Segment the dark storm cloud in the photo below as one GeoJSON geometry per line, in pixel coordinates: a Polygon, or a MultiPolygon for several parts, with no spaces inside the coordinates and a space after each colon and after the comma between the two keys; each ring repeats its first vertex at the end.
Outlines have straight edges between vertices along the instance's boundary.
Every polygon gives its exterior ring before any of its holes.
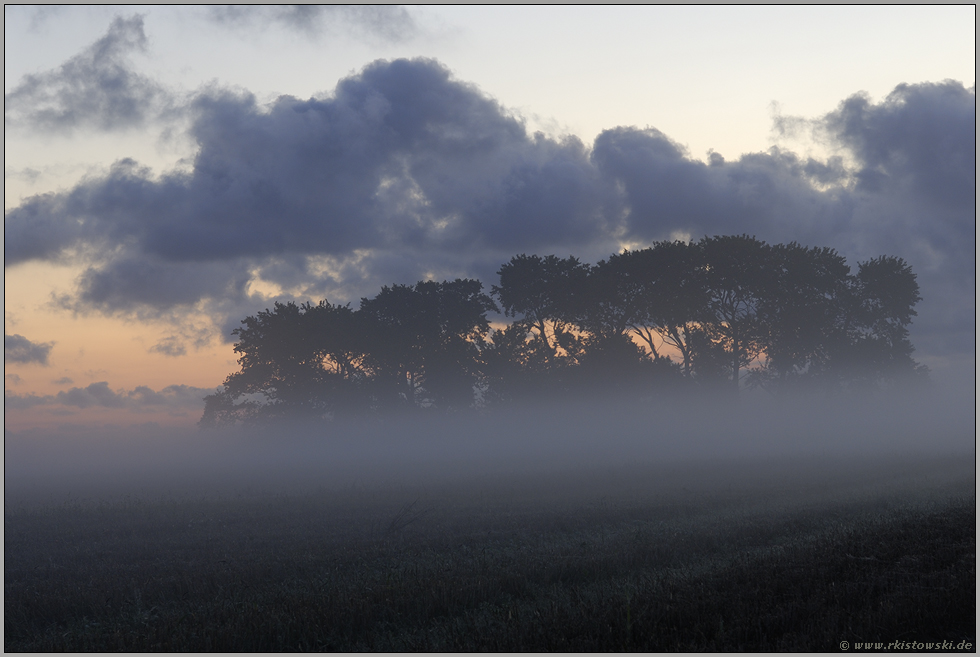
{"type": "Polygon", "coordinates": [[[17,334],[11,335],[4,333],[4,357],[5,363],[27,364],[33,363],[48,366],[48,358],[54,343],[35,343],[23,336],[17,334]]]}
{"type": "Polygon", "coordinates": [[[155,391],[146,386],[138,386],[132,390],[112,391],[106,381],[91,384],[85,387],[75,387],[59,392],[54,395],[37,395],[33,394],[17,395],[7,392],[5,396],[5,407],[12,409],[23,409],[39,406],[61,405],[83,409],[93,407],[110,408],[114,409],[125,408],[133,410],[158,409],[171,409],[190,406],[196,408],[203,407],[203,397],[214,390],[184,385],[171,385],[155,391]]]}
{"type": "MultiPolygon", "coordinates": [[[[491,285],[500,264],[519,252],[574,254],[591,261],[609,255],[622,242],[645,242],[674,236],[749,233],[765,240],[835,247],[854,262],[884,254],[903,256],[919,275],[925,300],[915,327],[934,353],[972,354],[973,294],[975,93],[956,83],[902,85],[880,104],[856,94],[823,118],[796,122],[819,132],[839,154],[821,161],[776,148],[731,159],[712,152],[706,163],[691,158],[685,149],[655,128],[620,127],[602,132],[589,149],[577,139],[528,134],[522,120],[433,60],[378,61],[338,83],[332,96],[302,100],[286,96],[262,107],[251,94],[210,88],[190,104],[191,135],[199,147],[191,170],[155,176],[132,161],[120,161],[104,176],[88,178],[68,192],[32,197],[5,215],[5,264],[70,256],[92,258],[67,306],[110,313],[206,306],[224,331],[276,299],[355,301],[392,282],[474,276],[491,285]],[[282,292],[250,293],[249,280],[256,277],[282,292]]],[[[777,128],[790,122],[777,116],[777,128]]]]}
{"type": "Polygon", "coordinates": [[[298,5],[240,6],[209,7],[208,16],[212,21],[232,27],[276,24],[313,37],[342,28],[357,35],[384,41],[397,42],[411,38],[417,34],[418,27],[406,9],[395,6],[344,6],[298,5]]]}
{"type": "Polygon", "coordinates": [[[128,18],[115,18],[106,35],[56,69],[27,75],[5,96],[5,124],[12,126],[22,125],[41,130],[65,132],[82,127],[110,130],[136,127],[157,116],[171,106],[172,100],[168,92],[157,82],[134,71],[129,60],[131,53],[146,51],[147,44],[142,15],[128,18]]]}

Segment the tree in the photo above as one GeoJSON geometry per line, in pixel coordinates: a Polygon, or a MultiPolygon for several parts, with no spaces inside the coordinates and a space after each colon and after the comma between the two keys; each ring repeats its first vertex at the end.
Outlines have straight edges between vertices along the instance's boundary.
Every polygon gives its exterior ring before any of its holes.
{"type": "Polygon", "coordinates": [[[705,320],[708,300],[703,270],[699,265],[698,252],[695,246],[681,241],[662,241],[654,243],[650,248],[615,255],[597,265],[599,297],[605,300],[595,306],[601,315],[607,317],[604,323],[616,332],[631,331],[645,343],[654,359],[661,358],[664,345],[676,349],[681,357],[681,372],[690,378],[694,371],[691,338],[705,320]]]}
{"type": "Polygon", "coordinates": [[[486,314],[497,309],[492,299],[482,292],[482,282],[469,279],[449,282],[422,281],[413,286],[399,285],[385,286],[374,299],[362,299],[359,312],[369,341],[367,363],[372,372],[376,398],[382,407],[427,407],[458,408],[471,405],[479,372],[477,361],[479,353],[476,342],[486,336],[490,328],[486,314]]]}
{"type": "Polygon", "coordinates": [[[242,321],[243,326],[231,332],[239,338],[233,350],[240,355],[241,370],[228,376],[222,390],[205,398],[205,411],[200,424],[208,426],[240,420],[282,416],[315,418],[356,408],[356,388],[364,378],[360,363],[363,359],[364,349],[354,314],[349,307],[334,305],[322,300],[318,305],[275,302],[273,310],[267,309],[242,321]]]}
{"type": "Polygon", "coordinates": [[[769,248],[768,274],[764,283],[764,292],[759,312],[764,333],[763,344],[766,366],[754,373],[754,383],[776,392],[813,384],[829,383],[827,376],[830,356],[838,327],[842,297],[847,288],[850,269],[841,255],[829,248],[806,248],[794,242],[787,245],[775,245],[769,248]]]}
{"type": "Polygon", "coordinates": [[[506,316],[518,317],[531,334],[531,338],[541,341],[546,352],[552,358],[559,356],[559,348],[567,353],[575,349],[576,337],[569,329],[574,324],[582,303],[589,267],[581,263],[574,257],[561,259],[553,255],[542,257],[522,254],[514,257],[499,269],[500,285],[492,287],[492,292],[499,300],[506,316]]]}
{"type": "Polygon", "coordinates": [[[487,340],[482,342],[480,352],[483,402],[490,406],[551,397],[565,397],[569,391],[566,380],[569,367],[563,362],[555,359],[545,345],[544,341],[537,338],[524,322],[516,321],[502,329],[494,330],[487,340]]]}
{"type": "Polygon", "coordinates": [[[737,391],[740,385],[740,371],[760,355],[765,345],[765,328],[760,312],[766,297],[767,278],[773,274],[771,248],[765,243],[745,235],[706,237],[698,242],[699,263],[707,293],[707,311],[703,317],[701,327],[710,341],[723,349],[727,355],[733,389],[737,391]]]}
{"type": "Polygon", "coordinates": [[[677,386],[683,384],[679,366],[666,357],[651,355],[632,340],[628,333],[607,335],[590,335],[583,342],[583,347],[578,358],[578,364],[573,373],[574,389],[595,398],[605,399],[611,394],[620,400],[645,398],[658,389],[663,389],[668,385],[677,386]]]}
{"type": "Polygon", "coordinates": [[[833,391],[923,381],[928,370],[915,362],[908,329],[920,297],[915,275],[902,258],[883,256],[859,263],[855,274],[832,248],[807,248],[796,243],[771,246],[750,236],[708,236],[695,243],[659,241],[646,249],[615,254],[591,267],[571,257],[517,255],[499,269],[500,285],[492,288],[506,315],[516,319],[509,327],[491,333],[487,313],[498,309],[479,281],[471,279],[386,286],[374,298],[363,298],[358,311],[321,301],[318,305],[285,303],[246,318],[234,333],[241,370],[228,376],[221,391],[206,397],[202,425],[285,416],[317,418],[401,408],[450,410],[533,397],[612,394],[619,397],[649,394],[657,384],[689,379],[704,387],[715,383],[738,391],[746,368],[748,382],[774,392],[811,388],[833,391]],[[681,356],[678,364],[666,356],[672,346],[681,356]]]}
{"type": "Polygon", "coordinates": [[[881,256],[858,264],[858,273],[848,279],[840,307],[840,316],[833,356],[833,366],[838,379],[844,381],[845,385],[872,386],[921,381],[927,379],[928,369],[912,360],[914,349],[909,338],[908,327],[916,313],[914,307],[921,299],[916,277],[911,268],[903,259],[891,256],[881,256]]]}

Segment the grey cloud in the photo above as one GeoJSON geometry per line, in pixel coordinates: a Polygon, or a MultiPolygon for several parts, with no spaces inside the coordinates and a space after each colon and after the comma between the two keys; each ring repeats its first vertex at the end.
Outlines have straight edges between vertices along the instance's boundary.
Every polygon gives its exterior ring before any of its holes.
{"type": "Polygon", "coordinates": [[[166,386],[157,392],[146,386],[139,386],[126,394],[127,399],[131,405],[142,407],[148,406],[161,407],[202,406],[204,396],[213,392],[213,389],[200,388],[181,384],[166,386]]]}
{"type": "Polygon", "coordinates": [[[128,18],[116,17],[105,36],[55,70],[26,75],[5,97],[5,124],[11,126],[23,125],[47,131],[69,131],[82,127],[113,130],[139,126],[171,107],[172,100],[168,91],[155,81],[134,71],[129,60],[131,53],[146,51],[147,44],[142,15],[128,18]]]}
{"type": "Polygon", "coordinates": [[[695,159],[659,130],[621,127],[602,132],[590,149],[575,138],[557,139],[527,132],[522,120],[433,60],[377,61],[339,83],[331,96],[306,100],[284,97],[262,108],[251,95],[214,89],[198,96],[191,107],[191,135],[200,147],[191,170],[154,177],[131,160],[118,163],[103,177],[90,177],[67,192],[34,197],[6,213],[5,265],[90,251],[99,254],[82,275],[69,305],[109,312],[207,307],[224,333],[273,300],[330,298],[332,302],[356,301],[390,282],[475,275],[489,285],[499,265],[517,252],[574,254],[592,262],[618,249],[618,244],[690,235],[748,233],[770,241],[835,247],[854,262],[883,254],[903,256],[919,275],[925,300],[913,330],[916,344],[935,353],[972,354],[974,255],[975,93],[956,83],[902,85],[881,104],[853,95],[827,116],[806,120],[842,153],[823,161],[777,148],[728,160],[714,152],[706,164],[695,159]],[[285,291],[268,297],[247,290],[254,273],[285,291]]]}
{"type": "Polygon", "coordinates": [[[172,357],[178,357],[186,354],[186,348],[177,336],[170,336],[149,348],[149,351],[158,353],[172,357]]]}
{"type": "Polygon", "coordinates": [[[310,37],[315,37],[340,29],[371,39],[389,42],[400,42],[415,36],[420,29],[405,8],[396,6],[266,5],[262,6],[226,6],[209,8],[208,17],[214,22],[228,26],[260,26],[277,24],[310,37]]]}
{"type": "Polygon", "coordinates": [[[5,264],[56,257],[69,248],[103,248],[106,256],[81,275],[77,302],[109,312],[141,305],[165,308],[209,298],[238,296],[254,262],[291,254],[349,254],[356,250],[410,248],[423,252],[444,251],[479,253],[486,249],[536,248],[553,244],[580,245],[601,237],[606,229],[604,207],[612,198],[589,159],[587,149],[576,139],[558,141],[526,133],[523,124],[473,87],[453,80],[447,70],[429,59],[376,63],[340,83],[333,98],[302,101],[285,96],[264,111],[250,95],[213,92],[197,98],[192,133],[201,147],[190,174],[175,173],[156,179],[130,160],[117,163],[105,177],[86,180],[67,193],[32,197],[6,214],[5,264]]]}
{"type": "Polygon", "coordinates": [[[52,381],[53,384],[58,385],[68,385],[74,382],[70,377],[63,377],[56,380],[52,381]]]}
{"type": "Polygon", "coordinates": [[[30,184],[34,183],[43,176],[42,171],[29,167],[18,170],[5,169],[4,176],[5,180],[18,178],[30,184]]]}
{"type": "Polygon", "coordinates": [[[797,241],[808,244],[835,247],[854,261],[889,253],[905,258],[917,273],[924,298],[912,330],[918,349],[934,354],[967,355],[973,352],[975,256],[975,91],[951,81],[936,84],[900,85],[882,102],[875,104],[864,94],[853,95],[827,116],[809,120],[776,117],[777,131],[811,129],[858,164],[849,170],[840,155],[822,162],[776,148],[727,161],[713,153],[708,165],[689,159],[683,150],[658,131],[621,128],[605,131],[596,140],[592,158],[598,168],[624,191],[627,234],[643,239],[660,239],[682,230],[693,235],[748,232],[768,241],[797,241]]]}
{"type": "Polygon", "coordinates": [[[92,406],[99,406],[109,408],[119,408],[125,405],[125,397],[109,389],[108,382],[95,382],[84,388],[75,387],[67,391],[60,391],[54,398],[55,402],[63,405],[84,408],[92,406]]]}
{"type": "Polygon", "coordinates": [[[17,395],[5,390],[4,401],[4,406],[5,410],[20,410],[30,408],[41,405],[47,405],[55,403],[53,396],[40,396],[33,394],[17,395]]]}
{"type": "MultiPolygon", "coordinates": [[[[881,103],[874,103],[866,93],[855,94],[841,102],[836,110],[816,119],[775,116],[775,132],[786,135],[809,133],[818,141],[845,152],[857,166],[845,172],[841,158],[831,158],[826,164],[814,161],[807,164],[807,173],[820,183],[847,185],[853,190],[855,225],[862,226],[865,232],[880,231],[871,242],[889,248],[909,245],[909,231],[926,238],[933,253],[951,254],[965,245],[972,250],[975,228],[975,88],[966,88],[959,82],[947,80],[939,83],[899,84],[881,103]]],[[[948,264],[974,264],[961,253],[946,259],[948,264]]]]}
{"type": "Polygon", "coordinates": [[[45,24],[52,18],[64,12],[67,7],[56,5],[49,5],[45,6],[34,7],[30,9],[31,16],[29,29],[35,32],[40,31],[45,24]]]}
{"type": "Polygon", "coordinates": [[[17,395],[5,392],[5,407],[13,409],[23,409],[39,406],[51,406],[56,405],[80,408],[100,407],[117,409],[124,408],[131,410],[193,408],[203,407],[203,397],[214,390],[184,385],[171,385],[156,391],[146,386],[139,386],[129,391],[124,390],[112,391],[106,381],[91,384],[83,388],[77,387],[51,395],[37,395],[33,394],[17,395]]]}
{"type": "Polygon", "coordinates": [[[30,197],[18,207],[5,213],[5,267],[29,260],[54,260],[67,248],[80,240],[83,234],[83,223],[79,221],[66,221],[67,210],[65,206],[66,196],[62,194],[47,193],[30,197]]]}
{"type": "Polygon", "coordinates": [[[34,363],[47,366],[49,354],[55,343],[35,343],[23,336],[17,334],[11,335],[4,333],[4,357],[5,363],[29,364],[34,363]]]}
{"type": "Polygon", "coordinates": [[[242,298],[249,275],[246,267],[238,262],[211,262],[172,263],[158,257],[127,253],[103,265],[88,268],[78,279],[79,295],[67,305],[78,311],[93,308],[109,314],[141,307],[165,309],[177,306],[192,306],[202,298],[215,297],[230,299],[242,298]]]}
{"type": "Polygon", "coordinates": [[[420,27],[404,7],[391,6],[351,5],[338,7],[343,13],[345,20],[357,30],[367,35],[393,42],[403,41],[419,35],[420,27]]]}
{"type": "Polygon", "coordinates": [[[822,123],[828,133],[857,157],[861,167],[856,174],[860,189],[872,192],[893,192],[910,186],[933,203],[958,208],[973,206],[975,199],[975,91],[953,81],[938,83],[902,84],[895,88],[882,103],[874,104],[865,94],[857,94],[842,102],[838,109],[824,117],[822,123]]]}
{"type": "Polygon", "coordinates": [[[839,161],[824,164],[813,160],[803,161],[796,155],[774,148],[765,153],[748,154],[730,162],[713,152],[708,165],[689,158],[684,150],[656,129],[618,128],[602,132],[596,139],[592,157],[598,169],[622,188],[627,209],[626,234],[644,240],[668,238],[673,232],[684,231],[695,236],[735,232],[756,234],[767,240],[824,241],[833,229],[847,224],[849,199],[845,188],[826,193],[814,188],[813,182],[825,183],[841,174],[839,161]]]}
{"type": "Polygon", "coordinates": [[[875,104],[863,95],[854,95],[822,119],[821,129],[857,159],[856,192],[859,197],[854,223],[864,228],[865,248],[904,255],[918,272],[923,298],[914,328],[922,337],[916,343],[920,350],[952,355],[973,353],[975,342],[976,212],[976,109],[975,88],[966,89],[961,83],[947,80],[939,83],[901,84],[882,102],[875,104]]]}
{"type": "Polygon", "coordinates": [[[850,175],[844,165],[842,156],[832,156],[825,163],[809,157],[803,167],[803,173],[812,181],[821,185],[839,185],[847,183],[850,175]]]}

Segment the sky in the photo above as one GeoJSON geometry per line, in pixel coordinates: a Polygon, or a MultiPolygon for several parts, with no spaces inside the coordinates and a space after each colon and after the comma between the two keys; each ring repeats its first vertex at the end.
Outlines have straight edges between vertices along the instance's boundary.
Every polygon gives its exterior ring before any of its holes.
{"type": "Polygon", "coordinates": [[[770,242],[835,247],[851,264],[884,254],[903,257],[917,273],[923,299],[910,332],[917,358],[941,385],[972,385],[975,368],[975,7],[913,7],[241,7],[5,7],[5,13],[5,429],[192,424],[201,416],[202,399],[238,367],[231,332],[243,318],[282,300],[356,303],[388,284],[476,276],[489,288],[500,265],[519,253],[575,255],[588,263],[657,240],[746,233],[770,242]]]}

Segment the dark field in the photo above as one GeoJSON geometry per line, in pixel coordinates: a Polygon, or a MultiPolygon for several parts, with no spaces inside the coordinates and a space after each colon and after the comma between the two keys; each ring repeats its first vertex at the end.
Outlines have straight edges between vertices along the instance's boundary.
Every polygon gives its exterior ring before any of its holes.
{"type": "Polygon", "coordinates": [[[284,496],[254,494],[201,499],[76,501],[58,506],[21,504],[5,507],[5,651],[466,651],[586,651],[759,650],[837,651],[841,643],[909,641],[976,643],[975,470],[972,454],[959,458],[809,459],[601,467],[533,476],[523,474],[421,486],[352,486],[284,496]]]}

